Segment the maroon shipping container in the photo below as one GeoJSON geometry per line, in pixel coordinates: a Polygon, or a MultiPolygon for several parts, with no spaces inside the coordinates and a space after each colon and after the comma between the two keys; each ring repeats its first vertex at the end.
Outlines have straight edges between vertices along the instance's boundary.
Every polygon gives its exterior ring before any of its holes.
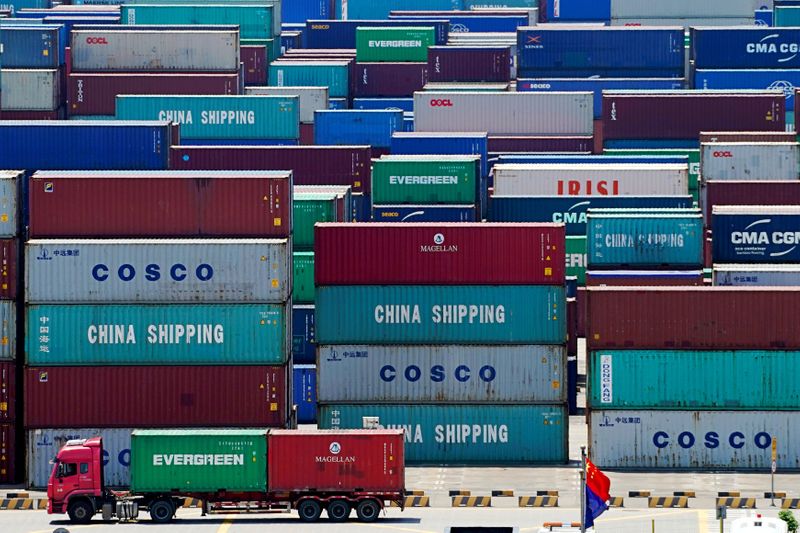
{"type": "Polygon", "coordinates": [[[619,286],[648,286],[655,287],[678,286],[704,286],[704,281],[703,271],[696,271],[586,271],[586,287],[619,286]]]}
{"type": "Polygon", "coordinates": [[[0,119],[5,120],[28,120],[32,121],[45,120],[62,120],[66,118],[65,106],[61,106],[57,110],[45,111],[25,111],[3,110],[0,114],[0,119]]]}
{"type": "Polygon", "coordinates": [[[576,299],[577,305],[577,333],[578,337],[585,338],[586,336],[586,325],[587,303],[587,292],[585,287],[579,287],[577,293],[576,299]]]}
{"type": "Polygon", "coordinates": [[[292,170],[294,185],[351,185],[354,192],[370,192],[371,160],[372,154],[370,146],[175,146],[170,149],[170,168],[177,170],[292,170]]]}
{"type": "Polygon", "coordinates": [[[354,97],[411,97],[415,91],[421,91],[428,80],[428,66],[424,63],[407,63],[356,63],[354,81],[354,97]]]}
{"type": "Polygon", "coordinates": [[[734,181],[712,180],[703,183],[701,201],[707,226],[709,225],[712,207],[716,205],[800,205],[800,181],[734,181]]]}
{"type": "Polygon", "coordinates": [[[286,427],[289,408],[287,400],[288,382],[287,366],[97,366],[93,367],[30,367],[25,369],[25,424],[26,428],[59,427],[189,427],[193,426],[232,427],[241,426],[286,427]]]}
{"type": "Polygon", "coordinates": [[[511,60],[509,47],[469,47],[433,46],[428,48],[428,77],[431,82],[508,82],[511,78],[511,60]]]}
{"type": "Polygon", "coordinates": [[[115,115],[115,96],[122,94],[150,95],[239,95],[239,74],[206,74],[202,73],[184,74],[111,73],[74,73],[69,76],[67,93],[68,111],[69,115],[115,115]]]}
{"type": "Polygon", "coordinates": [[[268,487],[271,492],[292,492],[313,490],[318,492],[339,491],[402,492],[405,488],[404,451],[404,433],[402,429],[394,430],[350,431],[344,430],[300,431],[294,430],[270,431],[268,435],[268,487]]]}
{"type": "Polygon", "coordinates": [[[16,365],[10,362],[0,362],[0,424],[13,422],[16,418],[16,396],[17,392],[16,381],[16,365]]]}
{"type": "Polygon", "coordinates": [[[17,281],[18,275],[18,242],[14,239],[0,239],[0,299],[16,299],[18,283],[17,281]]]}
{"type": "Polygon", "coordinates": [[[785,98],[782,92],[778,94],[770,92],[761,93],[749,92],[737,94],[723,94],[698,91],[670,93],[666,92],[640,93],[604,93],[602,97],[603,135],[605,140],[626,139],[698,139],[701,131],[785,131],[785,98]]]}
{"type": "Polygon", "coordinates": [[[593,154],[599,155],[603,155],[604,136],[603,138],[603,123],[602,119],[594,119],[593,122],[593,154]]]}
{"type": "Polygon", "coordinates": [[[793,132],[777,131],[771,132],[758,131],[754,132],[737,131],[733,132],[700,132],[700,143],[721,142],[796,142],[796,134],[793,132]]]}
{"type": "Polygon", "coordinates": [[[254,46],[252,45],[242,45],[240,51],[240,57],[244,67],[244,84],[257,86],[266,85],[267,81],[267,74],[268,62],[267,47],[263,45],[254,46]]]}
{"type": "Polygon", "coordinates": [[[300,129],[299,144],[303,146],[310,146],[314,145],[314,123],[300,123],[300,129]]]}
{"type": "Polygon", "coordinates": [[[413,223],[403,224],[381,223],[329,223],[315,225],[315,285],[565,285],[565,226],[560,224],[452,223],[413,223]]]}
{"type": "Polygon", "coordinates": [[[34,173],[29,183],[30,236],[34,238],[51,237],[178,237],[201,236],[237,237],[285,237],[291,234],[292,181],[290,172],[207,172],[141,171],[60,172],[50,171],[34,173]]]}
{"type": "Polygon", "coordinates": [[[587,343],[589,350],[614,348],[647,349],[751,350],[765,349],[793,350],[800,349],[800,330],[797,326],[797,317],[800,312],[800,288],[784,287],[778,289],[734,287],[653,288],[617,288],[597,287],[588,289],[588,320],[587,343]]]}
{"type": "Polygon", "coordinates": [[[16,452],[17,448],[15,426],[12,424],[0,424],[0,484],[12,484],[17,482],[15,465],[16,463],[16,452]]]}
{"type": "Polygon", "coordinates": [[[581,136],[571,137],[567,136],[553,137],[507,136],[488,136],[488,151],[498,153],[511,153],[516,152],[539,153],[559,152],[592,154],[594,146],[593,136],[581,136]]]}

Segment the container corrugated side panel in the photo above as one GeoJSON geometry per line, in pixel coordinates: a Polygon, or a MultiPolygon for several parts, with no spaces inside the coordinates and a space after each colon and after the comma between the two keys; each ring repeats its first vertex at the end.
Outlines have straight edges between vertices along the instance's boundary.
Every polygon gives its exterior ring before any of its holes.
{"type": "Polygon", "coordinates": [[[317,370],[315,365],[301,364],[303,365],[293,364],[293,380],[292,384],[294,403],[297,407],[297,420],[299,424],[315,424],[317,420],[317,370]]]}
{"type": "Polygon", "coordinates": [[[120,7],[120,16],[122,25],[185,25],[237,25],[240,29],[240,35],[242,39],[268,39],[274,36],[273,31],[273,7],[266,5],[234,5],[230,3],[226,5],[125,5],[120,7]]]}
{"type": "Polygon", "coordinates": [[[0,362],[9,361],[13,361],[17,356],[17,336],[16,332],[17,324],[17,303],[13,300],[0,300],[0,362]]]}
{"type": "Polygon", "coordinates": [[[16,424],[0,424],[0,482],[7,484],[17,483],[19,481],[16,476],[16,464],[18,455],[20,453],[16,440],[16,424]]]}
{"type": "Polygon", "coordinates": [[[425,203],[438,204],[470,204],[479,203],[479,158],[466,156],[462,157],[453,156],[439,160],[433,160],[422,157],[415,159],[412,155],[402,159],[390,159],[382,158],[373,161],[372,178],[372,201],[381,204],[390,204],[394,203],[405,204],[425,203]]]}
{"type": "Polygon", "coordinates": [[[700,199],[706,219],[710,221],[713,205],[800,205],[800,180],[796,181],[739,181],[713,180],[703,183],[703,193],[700,199]]]}
{"type": "Polygon", "coordinates": [[[777,463],[782,470],[800,470],[800,448],[792,445],[800,438],[800,411],[767,412],[620,410],[591,411],[589,433],[589,450],[593,461],[598,467],[626,469],[657,470],[703,470],[768,471],[771,463],[771,446],[773,437],[777,439],[777,463]]]}
{"type": "Polygon", "coordinates": [[[542,464],[564,464],[568,458],[567,440],[568,418],[565,406],[547,405],[507,406],[477,405],[373,405],[332,404],[319,406],[319,426],[325,429],[361,428],[363,416],[377,416],[381,427],[388,429],[405,429],[406,460],[408,464],[542,464]]]}
{"type": "MultiPolygon", "coordinates": [[[[283,0],[236,0],[230,4],[245,5],[255,4],[258,5],[272,6],[273,10],[272,25],[272,31],[273,35],[280,35],[282,27],[282,8],[283,0]]],[[[125,4],[134,5],[149,4],[166,5],[174,5],[187,4],[196,5],[198,0],[129,0],[125,4]]],[[[223,2],[224,5],[230,2],[223,2]]]]}
{"type": "Polygon", "coordinates": [[[726,89],[782,89],[786,95],[786,107],[788,111],[794,109],[795,95],[795,87],[800,86],[800,69],[785,69],[775,68],[770,69],[699,69],[694,71],[691,87],[698,89],[709,89],[713,90],[726,89]]]}
{"type": "Polygon", "coordinates": [[[19,207],[18,200],[18,193],[25,177],[24,171],[0,170],[0,237],[13,237],[17,235],[19,231],[18,222],[19,207]]]}
{"type": "Polygon", "coordinates": [[[299,304],[313,304],[315,300],[314,271],[315,263],[315,252],[293,252],[293,259],[292,288],[292,302],[299,304]]]}
{"type": "Polygon", "coordinates": [[[322,110],[315,113],[314,139],[316,145],[368,145],[379,148],[390,148],[392,135],[401,129],[403,117],[403,112],[394,110],[322,110]]]}
{"type": "Polygon", "coordinates": [[[325,86],[329,88],[329,98],[348,98],[350,85],[349,74],[349,62],[340,61],[334,62],[299,62],[280,61],[270,64],[269,71],[268,86],[325,86]]]}
{"type": "Polygon", "coordinates": [[[284,304],[184,305],[27,305],[27,334],[26,362],[33,365],[226,365],[281,364],[287,361],[290,350],[290,308],[284,304]],[[40,335],[41,327],[47,327],[47,335],[40,335]]]}
{"type": "Polygon", "coordinates": [[[566,339],[566,301],[564,287],[549,286],[319,286],[316,293],[317,339],[320,344],[442,344],[465,343],[498,344],[563,344],[566,339]]]}
{"type": "Polygon", "coordinates": [[[310,124],[314,122],[314,112],[317,110],[326,110],[329,106],[328,87],[265,87],[257,86],[255,87],[245,87],[245,95],[296,95],[299,97],[300,117],[300,123],[310,124]]]}
{"type": "Polygon", "coordinates": [[[296,364],[316,364],[316,341],[315,308],[313,305],[293,305],[292,330],[292,361],[296,364]]]}
{"type": "Polygon", "coordinates": [[[719,286],[800,286],[800,266],[788,264],[780,265],[758,265],[736,264],[713,264],[713,284],[719,286]]]}
{"type": "Polygon", "coordinates": [[[796,28],[765,28],[752,27],[696,27],[691,29],[691,58],[698,69],[714,68],[719,69],[743,69],[752,68],[765,69],[774,68],[787,69],[800,67],[800,57],[789,51],[800,39],[800,31],[796,28]],[[782,49],[787,52],[781,54],[782,49]]]}
{"type": "Polygon", "coordinates": [[[752,18],[754,11],[772,3],[766,0],[709,0],[702,3],[698,3],[692,0],[673,0],[667,3],[640,3],[635,0],[610,0],[612,18],[620,17],[627,18],[643,17],[650,18],[675,18],[688,16],[702,18],[752,18]]]}
{"type": "Polygon", "coordinates": [[[62,104],[59,70],[21,70],[3,69],[0,78],[2,85],[0,89],[0,109],[4,110],[43,111],[49,111],[57,109],[62,104]]]}
{"type": "Polygon", "coordinates": [[[7,423],[16,421],[17,392],[18,390],[17,384],[16,365],[12,362],[0,361],[0,423],[7,423]]]}
{"type": "Polygon", "coordinates": [[[563,346],[405,346],[327,345],[318,348],[319,388],[318,398],[321,403],[367,403],[372,404],[437,402],[442,403],[564,403],[566,399],[566,353],[563,346]]]}
{"type": "Polygon", "coordinates": [[[800,145],[796,143],[758,143],[754,144],[740,143],[702,143],[701,148],[701,170],[703,180],[798,180],[800,169],[800,145]]]}
{"type": "Polygon", "coordinates": [[[800,354],[796,352],[774,351],[685,351],[602,350],[589,353],[589,405],[595,409],[662,409],[791,410],[800,405],[800,391],[789,381],[782,378],[791,373],[800,354]]]}
{"type": "Polygon", "coordinates": [[[781,212],[774,206],[749,208],[745,206],[718,206],[712,209],[711,226],[713,231],[712,254],[714,262],[721,263],[788,263],[800,261],[800,250],[797,246],[800,241],[800,207],[790,208],[781,212]]]}
{"type": "Polygon", "coordinates": [[[37,27],[19,27],[4,25],[0,35],[3,51],[3,58],[2,67],[7,68],[19,68],[23,69],[40,68],[57,68],[64,63],[64,49],[66,45],[66,32],[61,28],[49,25],[37,27]]]}

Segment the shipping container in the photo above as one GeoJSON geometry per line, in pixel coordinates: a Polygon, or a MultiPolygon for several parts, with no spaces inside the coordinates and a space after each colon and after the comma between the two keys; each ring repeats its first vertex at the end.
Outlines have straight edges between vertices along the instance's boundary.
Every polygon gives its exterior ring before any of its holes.
{"type": "Polygon", "coordinates": [[[800,411],[762,412],[706,411],[603,410],[590,412],[589,449],[593,462],[600,468],[643,470],[661,470],[768,471],[771,463],[771,447],[774,439],[777,443],[777,465],[781,470],[800,470],[800,449],[791,445],[798,439],[797,430],[800,411]]]}
{"type": "Polygon", "coordinates": [[[692,87],[696,89],[751,89],[782,90],[786,98],[786,110],[793,110],[795,105],[795,87],[800,85],[800,69],[763,69],[719,70],[699,69],[694,72],[692,87]]]}
{"type": "Polygon", "coordinates": [[[19,168],[33,170],[63,170],[68,169],[97,170],[106,169],[129,170],[162,170],[167,168],[169,145],[178,141],[177,130],[170,122],[147,122],[127,123],[115,121],[28,121],[2,120],[0,124],[0,168],[19,168]],[[43,147],[54,147],[83,146],[92,148],[88,150],[41,149],[43,147]]]}
{"type": "Polygon", "coordinates": [[[270,431],[268,435],[268,489],[274,492],[321,491],[354,491],[359,492],[378,491],[383,492],[394,491],[405,492],[405,477],[404,436],[402,431],[324,431],[306,432],[294,430],[282,431],[270,431]]]}
{"type": "Polygon", "coordinates": [[[311,252],[294,252],[293,257],[293,269],[292,280],[293,284],[292,297],[292,302],[298,304],[313,304],[315,299],[314,273],[315,255],[313,251],[311,252]]]}
{"type": "Polygon", "coordinates": [[[415,27],[411,26],[399,27],[379,27],[361,26],[356,29],[356,58],[358,62],[426,62],[428,54],[428,47],[434,45],[435,39],[435,30],[431,27],[415,27]]]}
{"type": "Polygon", "coordinates": [[[315,114],[314,140],[316,145],[369,145],[375,148],[390,148],[393,134],[402,128],[403,111],[389,110],[317,110],[315,114]]]}
{"type": "Polygon", "coordinates": [[[407,346],[325,345],[318,348],[318,398],[320,403],[408,404],[413,403],[564,403],[566,399],[566,352],[564,346],[407,346]]]}
{"type": "Polygon", "coordinates": [[[274,8],[270,5],[239,5],[231,4],[209,5],[158,5],[136,4],[120,6],[121,24],[126,25],[230,25],[239,26],[241,39],[269,39],[274,36],[273,29],[274,8]]]}
{"type": "MultiPolygon", "coordinates": [[[[16,239],[0,239],[0,298],[12,300],[16,300],[19,276],[18,248],[19,244],[16,239]]],[[[8,341],[8,332],[7,331],[1,335],[4,340],[0,344],[5,345],[8,341]]],[[[0,348],[0,359],[4,359],[0,348]]],[[[13,358],[15,354],[13,352],[8,356],[13,358]]],[[[2,329],[6,330],[5,325],[2,329]]]]}
{"type": "Polygon", "coordinates": [[[61,70],[43,70],[1,69],[0,74],[0,111],[50,111],[58,109],[62,105],[61,82],[61,70]]]}
{"type": "Polygon", "coordinates": [[[800,262],[800,249],[796,248],[800,240],[800,206],[713,206],[712,211],[711,225],[713,233],[713,258],[715,263],[785,263],[800,262]]]}
{"type": "Polygon", "coordinates": [[[339,199],[335,193],[298,193],[295,189],[293,200],[293,221],[292,244],[293,250],[314,250],[314,225],[318,222],[344,222],[344,201],[339,199]]]}
{"type": "Polygon", "coordinates": [[[800,146],[797,142],[785,143],[730,143],[714,142],[701,144],[701,171],[703,180],[798,180],[800,171],[800,146]]]}
{"type": "MultiPolygon", "coordinates": [[[[17,356],[17,303],[13,300],[6,300],[0,300],[0,366],[6,362],[13,362],[17,356]]],[[[2,413],[0,413],[0,422],[3,418],[2,413]]],[[[13,414],[13,409],[8,411],[13,414]]]]}
{"type": "Polygon", "coordinates": [[[13,484],[18,482],[16,474],[16,464],[18,455],[20,452],[16,442],[16,437],[15,424],[0,424],[0,483],[7,484],[13,484]]]}
{"type": "Polygon", "coordinates": [[[458,32],[475,33],[514,33],[519,27],[524,27],[531,23],[530,12],[514,11],[495,12],[461,11],[441,11],[437,12],[423,11],[417,11],[393,10],[390,18],[394,20],[404,20],[409,23],[417,25],[416,21],[430,18],[446,20],[450,21],[450,31],[454,33],[458,32]]]}
{"type": "Polygon", "coordinates": [[[785,264],[713,264],[713,284],[720,286],[800,286],[800,265],[785,264]]]}
{"type": "Polygon", "coordinates": [[[684,157],[688,158],[689,172],[688,170],[689,184],[689,190],[693,195],[699,189],[700,169],[700,152],[699,148],[667,149],[663,148],[647,149],[603,149],[603,155],[609,157],[656,157],[660,158],[673,157],[684,157]]]}
{"type": "Polygon", "coordinates": [[[353,97],[411,97],[414,92],[423,90],[428,81],[428,67],[426,63],[400,63],[377,62],[373,63],[356,63],[354,68],[353,91],[353,97]]]}
{"type": "Polygon", "coordinates": [[[16,26],[4,25],[0,35],[0,44],[3,49],[2,67],[6,69],[56,69],[65,63],[65,50],[68,38],[63,26],[38,24],[29,26],[16,26]]]}
{"type": "Polygon", "coordinates": [[[568,236],[566,239],[565,251],[566,249],[566,273],[568,277],[575,277],[579,286],[586,285],[586,277],[587,255],[586,238],[585,234],[581,236],[568,236]]]}
{"type": "Polygon", "coordinates": [[[785,96],[783,91],[765,91],[617,91],[603,93],[603,135],[605,140],[634,139],[654,140],[661,139],[696,141],[701,131],[785,131],[785,96]]]}
{"type": "Polygon", "coordinates": [[[481,155],[481,176],[488,175],[488,135],[484,133],[464,133],[410,132],[398,132],[392,135],[391,154],[396,155],[426,154],[431,155],[481,155]]]}
{"type": "MultiPolygon", "coordinates": [[[[408,21],[387,19],[388,11],[386,16],[360,20],[351,15],[345,20],[305,20],[305,47],[309,49],[356,49],[356,32],[359,27],[407,27],[411,25],[408,21]]],[[[426,20],[415,20],[413,25],[420,27],[433,27],[435,32],[435,45],[448,45],[449,21],[445,20],[424,19],[426,20]]]]}
{"type": "Polygon", "coordinates": [[[372,177],[372,198],[374,202],[385,204],[397,203],[401,204],[430,203],[446,204],[451,203],[480,203],[479,186],[481,182],[480,165],[480,157],[473,155],[392,155],[373,160],[372,177]]]}
{"type": "Polygon", "coordinates": [[[29,232],[31,237],[99,237],[104,236],[125,237],[138,236],[185,237],[190,236],[287,237],[291,232],[292,176],[290,171],[236,171],[216,172],[200,171],[128,172],[122,171],[76,172],[37,172],[30,178],[30,221],[29,232]]]}
{"type": "Polygon", "coordinates": [[[297,422],[300,424],[315,424],[317,420],[317,373],[315,365],[299,365],[295,364],[293,367],[293,379],[292,384],[294,403],[297,410],[297,422]]]}
{"type": "Polygon", "coordinates": [[[786,5],[776,5],[774,11],[774,26],[777,27],[798,26],[800,23],[800,12],[796,3],[790,3],[786,5]]]}
{"type": "Polygon", "coordinates": [[[592,135],[580,136],[500,136],[494,135],[489,137],[488,142],[489,153],[507,152],[550,153],[581,153],[590,154],[594,149],[594,139],[592,135]]]}
{"type": "Polygon", "coordinates": [[[267,71],[270,60],[268,48],[266,45],[242,45],[240,48],[240,58],[242,65],[242,81],[244,86],[262,86],[267,83],[267,71]]]}
{"type": "Polygon", "coordinates": [[[368,344],[563,344],[566,340],[565,291],[563,286],[395,286],[330,286],[316,287],[316,317],[318,321],[317,341],[321,344],[363,343],[368,344]]]}
{"type": "Polygon", "coordinates": [[[294,305],[292,309],[293,310],[292,325],[292,359],[295,364],[316,364],[316,340],[315,309],[313,305],[294,305]]]}
{"type": "Polygon", "coordinates": [[[690,0],[674,0],[668,3],[643,4],[634,0],[611,0],[611,18],[618,18],[716,18],[720,19],[735,18],[753,18],[753,11],[763,6],[772,4],[772,0],[710,0],[700,3],[690,0]]]}
{"type": "Polygon", "coordinates": [[[290,259],[292,250],[288,240],[116,240],[112,241],[62,240],[31,240],[26,243],[26,303],[71,303],[236,302],[255,302],[278,303],[287,301],[291,294],[290,259]]]}
{"type": "Polygon", "coordinates": [[[71,67],[74,72],[91,72],[106,71],[129,72],[135,71],[154,72],[174,71],[183,72],[237,72],[239,68],[240,52],[239,31],[230,26],[185,27],[180,26],[160,27],[149,26],[134,29],[126,26],[98,26],[93,28],[74,29],[71,34],[71,67]]]}
{"type": "MultiPolygon", "coordinates": [[[[283,0],[214,0],[213,4],[222,5],[248,5],[253,4],[271,6],[273,7],[273,35],[280,35],[282,27],[282,8],[283,0]]],[[[170,5],[187,4],[196,5],[198,0],[126,0],[125,4],[134,4],[138,5],[145,4],[161,4],[170,5]]]]}
{"type": "Polygon", "coordinates": [[[310,124],[314,122],[314,112],[317,110],[327,110],[329,105],[328,88],[324,87],[262,87],[248,87],[244,90],[246,95],[279,95],[290,96],[295,95],[299,97],[300,119],[300,124],[310,124]]]}
{"type": "Polygon", "coordinates": [[[479,285],[564,285],[564,226],[552,224],[468,224],[460,223],[442,224],[426,223],[412,224],[370,223],[366,224],[320,224],[315,227],[315,249],[319,257],[315,275],[317,285],[412,285],[416,284],[479,285]]]}
{"type": "Polygon", "coordinates": [[[269,71],[268,85],[281,87],[298,86],[328,87],[330,98],[348,97],[350,84],[350,61],[333,60],[327,61],[303,61],[286,59],[270,64],[269,71]]]}
{"type": "Polygon", "coordinates": [[[377,222],[479,222],[480,218],[476,205],[372,205],[372,220],[377,222]]]}
{"type": "Polygon", "coordinates": [[[800,181],[722,181],[712,180],[703,183],[703,194],[700,199],[707,222],[711,220],[711,214],[713,206],[786,205],[800,205],[800,181]]]}
{"type": "Polygon", "coordinates": [[[400,110],[406,113],[413,113],[413,98],[390,98],[380,97],[376,98],[370,97],[365,98],[353,98],[352,105],[352,109],[362,109],[366,110],[371,109],[387,109],[400,110]]]}
{"type": "Polygon", "coordinates": [[[506,82],[511,80],[511,60],[509,47],[482,47],[429,46],[427,54],[427,65],[430,81],[435,82],[506,82]]]}
{"type": "Polygon", "coordinates": [[[588,404],[592,409],[714,409],[756,411],[797,409],[800,404],[800,393],[791,381],[782,377],[791,374],[800,353],[780,351],[688,351],[668,350],[653,351],[633,350],[602,350],[590,352],[588,374],[590,378],[588,404]]]}
{"type": "Polygon", "coordinates": [[[733,131],[729,132],[700,132],[700,143],[725,142],[732,142],[736,143],[740,142],[773,143],[780,143],[795,142],[797,138],[796,132],[748,132],[733,131]]]}
{"type": "Polygon", "coordinates": [[[567,442],[568,420],[565,406],[551,405],[367,405],[337,404],[319,406],[319,424],[321,428],[362,428],[362,416],[378,417],[380,427],[388,429],[405,429],[405,447],[406,464],[480,464],[496,466],[506,464],[562,464],[567,462],[568,456],[567,442]]]}
{"type": "Polygon", "coordinates": [[[17,378],[16,372],[17,366],[12,362],[0,361],[0,424],[13,423],[17,418],[17,388],[16,384],[17,378]]]}
{"type": "Polygon", "coordinates": [[[173,94],[190,95],[194,94],[213,95],[234,95],[239,93],[239,77],[238,73],[224,74],[203,73],[183,74],[165,73],[159,74],[137,73],[73,73],[68,76],[67,85],[68,112],[71,116],[88,115],[114,115],[116,96],[121,94],[154,95],[168,95],[173,94]]]}
{"type": "Polygon", "coordinates": [[[615,286],[705,286],[703,270],[610,270],[606,271],[600,270],[590,270],[585,272],[585,285],[592,287],[615,286]]]}
{"type": "Polygon", "coordinates": [[[237,426],[284,427],[288,418],[288,385],[287,366],[222,366],[96,366],[28,367],[25,371],[25,424],[27,428],[113,427],[233,427],[237,426]],[[76,382],[82,384],[80,394],[74,394],[76,382]],[[135,406],[131,405],[131,397],[136,399],[135,406]]]}
{"type": "Polygon", "coordinates": [[[691,27],[691,58],[696,69],[788,69],[800,67],[800,57],[791,51],[800,39],[800,28],[768,28],[752,27],[691,27]]]}
{"type": "Polygon", "coordinates": [[[593,135],[593,94],[588,92],[555,93],[473,92],[440,92],[427,91],[414,93],[414,131],[465,132],[486,132],[491,136],[515,135],[540,136],[566,136],[593,135]]]}
{"type": "Polygon", "coordinates": [[[788,287],[778,289],[733,287],[641,288],[598,288],[589,288],[587,308],[589,322],[587,326],[587,349],[594,350],[617,348],[632,349],[705,349],[720,350],[757,349],[792,350],[800,347],[800,334],[794,324],[794,316],[800,290],[788,287]]]}

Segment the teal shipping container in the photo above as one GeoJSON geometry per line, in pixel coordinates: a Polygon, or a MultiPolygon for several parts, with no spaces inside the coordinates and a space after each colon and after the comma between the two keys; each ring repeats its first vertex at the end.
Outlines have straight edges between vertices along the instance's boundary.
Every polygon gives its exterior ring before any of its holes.
{"type": "Polygon", "coordinates": [[[318,286],[316,292],[317,340],[319,344],[562,344],[566,342],[566,306],[565,287],[559,286],[318,286]]]}
{"type": "Polygon", "coordinates": [[[286,363],[291,349],[291,304],[167,305],[28,305],[27,310],[26,360],[29,365],[259,365],[286,363]]]}
{"type": "Polygon", "coordinates": [[[273,28],[274,6],[268,5],[139,5],[120,5],[121,23],[127,25],[239,25],[241,39],[268,39],[273,37],[273,28]]]}
{"type": "Polygon", "coordinates": [[[347,98],[349,94],[349,77],[350,61],[287,61],[281,60],[269,65],[269,86],[311,86],[316,87],[325,86],[329,87],[329,98],[347,98]]]}
{"type": "Polygon", "coordinates": [[[793,380],[787,377],[795,374],[800,351],[684,351],[604,350],[590,352],[589,373],[590,381],[589,402],[592,409],[677,409],[716,410],[720,409],[743,410],[797,410],[800,405],[800,389],[793,380]]]}
{"type": "Polygon", "coordinates": [[[298,96],[235,95],[221,96],[123,95],[116,98],[116,118],[120,120],[166,120],[180,124],[181,139],[299,139],[300,109],[298,96]]]}
{"type": "Polygon", "coordinates": [[[588,268],[640,267],[700,267],[703,263],[703,224],[702,215],[696,210],[680,213],[674,210],[646,213],[641,210],[590,210],[587,216],[587,256],[588,268]]]}
{"type": "Polygon", "coordinates": [[[337,404],[319,406],[318,422],[320,429],[354,429],[363,427],[362,416],[378,417],[380,427],[387,429],[405,429],[405,461],[410,464],[489,464],[493,465],[512,464],[565,464],[568,459],[567,441],[569,421],[565,406],[553,405],[370,405],[337,404]]]}

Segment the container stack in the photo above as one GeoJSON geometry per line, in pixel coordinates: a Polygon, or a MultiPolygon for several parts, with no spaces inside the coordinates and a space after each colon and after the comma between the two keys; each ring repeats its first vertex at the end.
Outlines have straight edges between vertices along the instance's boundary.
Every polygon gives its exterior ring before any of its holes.
{"type": "Polygon", "coordinates": [[[314,144],[314,121],[315,111],[320,109],[324,110],[329,108],[329,92],[327,87],[280,87],[254,86],[256,87],[245,87],[245,94],[250,95],[272,95],[295,96],[299,96],[299,117],[300,123],[299,127],[300,133],[299,144],[304,145],[310,145],[314,144]]]}
{"type": "Polygon", "coordinates": [[[795,445],[800,411],[800,398],[789,376],[796,363],[800,341],[794,318],[800,290],[792,287],[766,288],[718,287],[708,288],[589,288],[589,327],[587,338],[589,354],[589,441],[592,460],[600,467],[625,469],[769,471],[772,458],[772,442],[777,441],[777,466],[793,469],[800,463],[800,449],[795,445]]]}
{"type": "MultiPolygon", "coordinates": [[[[291,273],[292,184],[290,172],[36,172],[29,181],[30,239],[26,245],[26,312],[25,427],[27,431],[29,482],[38,487],[46,480],[46,463],[61,444],[60,436],[87,437],[115,428],[108,437],[121,447],[133,427],[285,427],[290,423],[291,273]]],[[[126,457],[122,454],[109,463],[107,481],[125,479],[126,457]]]]}
{"type": "Polygon", "coordinates": [[[428,49],[436,43],[435,28],[426,25],[411,26],[416,21],[405,21],[410,26],[401,27],[381,27],[359,26],[356,30],[356,60],[355,69],[354,98],[410,98],[415,91],[422,90],[429,78],[428,49]]]}
{"type": "Polygon", "coordinates": [[[317,304],[319,426],[323,428],[359,428],[374,417],[380,427],[406,429],[406,461],[417,463],[563,463],[567,461],[566,350],[566,305],[564,281],[564,229],[561,225],[511,224],[372,224],[318,224],[315,235],[317,304]]]}

